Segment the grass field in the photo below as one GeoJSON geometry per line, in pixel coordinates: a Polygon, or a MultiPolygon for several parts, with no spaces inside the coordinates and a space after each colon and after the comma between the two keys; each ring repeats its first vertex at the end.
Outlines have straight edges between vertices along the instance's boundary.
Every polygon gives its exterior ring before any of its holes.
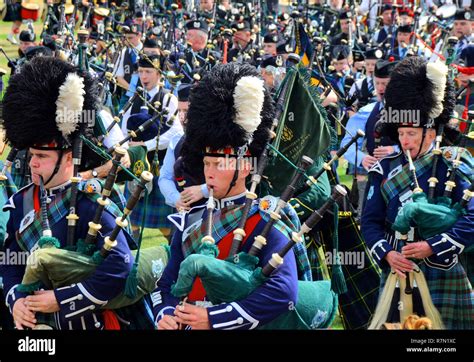
{"type": "MultiPolygon", "coordinates": [[[[18,58],[18,46],[15,46],[6,40],[6,38],[10,31],[11,23],[0,22],[0,46],[11,59],[18,58]]],[[[146,248],[168,242],[158,229],[145,229],[143,234],[142,247],[146,248]]],[[[345,170],[347,163],[342,159],[339,163],[338,173],[342,183],[343,183],[350,187],[351,185],[351,177],[345,174],[345,170]]],[[[7,60],[4,55],[0,55],[0,68],[2,68],[6,71],[6,75],[2,78],[5,85],[7,84],[10,72],[10,69],[7,65],[7,60]]],[[[342,323],[339,317],[338,317],[333,324],[332,329],[342,329],[342,323]]],[[[37,37],[41,29],[41,24],[36,21],[35,26],[37,37]]],[[[0,157],[1,161],[5,159],[8,152],[7,148],[0,157]]]]}

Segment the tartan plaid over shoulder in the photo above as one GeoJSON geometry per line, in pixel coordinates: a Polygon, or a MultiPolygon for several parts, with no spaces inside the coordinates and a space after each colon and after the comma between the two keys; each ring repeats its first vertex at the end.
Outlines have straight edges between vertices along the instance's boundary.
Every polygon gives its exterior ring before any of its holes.
{"type": "MultiPolygon", "coordinates": [[[[397,173],[385,180],[383,182],[381,190],[386,205],[392,199],[396,197],[400,192],[410,187],[412,180],[408,164],[402,165],[403,156],[390,160],[389,166],[389,170],[396,170],[401,168],[400,172],[397,173]]],[[[432,153],[425,155],[419,159],[414,160],[414,164],[417,177],[419,177],[429,170],[432,164],[432,153]]]]}
{"type": "MultiPolygon", "coordinates": [[[[243,205],[233,205],[223,209],[215,211],[213,217],[213,223],[212,236],[217,242],[237,228],[242,214],[243,205]]],[[[288,205],[280,215],[282,216],[281,220],[273,225],[274,227],[285,235],[290,239],[293,231],[297,232],[301,226],[295,211],[288,205]]],[[[299,242],[293,248],[296,259],[298,270],[298,275],[300,280],[312,280],[311,275],[311,268],[304,243],[299,242]]],[[[206,233],[206,226],[203,222],[201,225],[191,232],[189,236],[183,241],[182,248],[184,257],[197,252],[201,243],[201,239],[206,233]]],[[[268,222],[270,218],[266,212],[259,210],[258,206],[258,202],[254,202],[249,213],[249,218],[259,212],[263,220],[268,222]]]]}
{"type": "MultiPolygon", "coordinates": [[[[402,167],[402,157],[397,157],[390,161],[388,169],[393,171],[401,167],[401,171],[394,176],[384,181],[382,187],[382,195],[386,204],[392,199],[396,197],[400,192],[407,189],[411,184],[412,181],[408,163],[402,167]]],[[[458,176],[469,181],[473,176],[474,161],[472,155],[466,150],[464,150],[461,156],[461,167],[455,172],[458,176]]],[[[417,177],[419,177],[432,168],[433,153],[429,152],[420,158],[414,161],[417,177]]],[[[449,166],[452,166],[452,162],[460,151],[460,147],[441,147],[442,155],[441,159],[449,166]]]]}
{"type": "MultiPolygon", "coordinates": [[[[48,218],[51,229],[54,229],[54,225],[66,217],[69,213],[69,207],[71,195],[70,192],[63,192],[55,197],[48,207],[48,218]]],[[[31,225],[20,234],[18,235],[17,240],[18,244],[23,250],[28,251],[32,250],[42,235],[41,210],[37,212],[36,211],[34,220],[31,225]]],[[[122,215],[119,206],[112,202],[108,205],[107,205],[105,210],[111,213],[114,217],[118,217],[122,215]]],[[[102,196],[94,193],[87,193],[80,191],[79,193],[79,197],[86,197],[95,202],[102,196]]],[[[127,227],[127,231],[131,236],[129,227],[127,227]]],[[[27,189],[26,192],[28,192],[32,189],[27,189]]]]}

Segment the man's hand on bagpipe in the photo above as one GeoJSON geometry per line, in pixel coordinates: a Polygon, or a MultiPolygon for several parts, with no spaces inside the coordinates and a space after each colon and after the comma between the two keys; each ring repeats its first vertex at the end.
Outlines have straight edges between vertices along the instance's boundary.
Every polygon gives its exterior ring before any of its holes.
{"type": "Polygon", "coordinates": [[[385,257],[385,259],[390,266],[392,270],[398,274],[400,278],[406,278],[406,272],[410,272],[414,270],[414,263],[407,259],[405,256],[398,252],[391,250],[385,257]]]}
{"type": "Polygon", "coordinates": [[[368,170],[378,161],[377,158],[374,157],[370,155],[366,155],[363,159],[361,165],[367,170],[368,170]]]}
{"type": "Polygon", "coordinates": [[[378,160],[380,160],[385,157],[393,153],[394,151],[394,147],[392,146],[381,146],[374,149],[374,157],[378,160]]]}
{"type": "Polygon", "coordinates": [[[133,147],[134,146],[146,146],[145,143],[146,142],[140,141],[129,141],[128,144],[129,142],[129,146],[133,147]]]}
{"type": "Polygon", "coordinates": [[[20,298],[14,304],[12,313],[15,324],[16,329],[20,330],[24,330],[24,327],[33,329],[36,325],[37,321],[33,312],[26,306],[25,302],[25,298],[20,298]]]}
{"type": "MultiPolygon", "coordinates": [[[[101,166],[94,168],[97,173],[97,178],[106,178],[109,174],[113,166],[113,163],[110,159],[108,162],[101,166]]],[[[131,163],[130,156],[128,152],[126,152],[122,157],[120,161],[120,163],[123,167],[123,168],[128,169],[131,167],[131,163]]],[[[92,170],[88,170],[88,171],[81,172],[80,175],[83,180],[86,180],[94,178],[93,173],[92,175],[92,170]]],[[[122,168],[121,168],[118,170],[119,172],[122,168]]],[[[130,142],[129,145],[130,147],[130,142]]]]}
{"type": "Polygon", "coordinates": [[[430,245],[425,241],[420,241],[416,242],[410,243],[401,248],[402,254],[402,255],[406,257],[407,258],[419,259],[421,260],[430,256],[433,255],[433,251],[430,245]]]}
{"type": "Polygon", "coordinates": [[[25,298],[25,304],[29,310],[34,311],[32,312],[53,313],[59,311],[60,309],[53,290],[39,290],[34,292],[34,295],[30,295],[25,298]]]}
{"type": "Polygon", "coordinates": [[[160,320],[157,325],[158,330],[178,330],[179,326],[178,322],[177,321],[177,316],[165,315],[160,320]]]}
{"type": "Polygon", "coordinates": [[[189,203],[185,202],[184,201],[181,197],[177,202],[176,201],[175,208],[179,211],[186,211],[190,209],[189,203]]]}
{"type": "Polygon", "coordinates": [[[194,330],[210,330],[210,324],[207,309],[203,307],[199,307],[185,302],[176,307],[174,312],[175,316],[175,321],[184,325],[188,325],[194,330]]]}
{"type": "Polygon", "coordinates": [[[189,205],[202,199],[204,196],[202,192],[201,185],[194,185],[196,186],[191,186],[184,189],[185,190],[181,192],[181,198],[185,205],[189,207],[189,205]]]}

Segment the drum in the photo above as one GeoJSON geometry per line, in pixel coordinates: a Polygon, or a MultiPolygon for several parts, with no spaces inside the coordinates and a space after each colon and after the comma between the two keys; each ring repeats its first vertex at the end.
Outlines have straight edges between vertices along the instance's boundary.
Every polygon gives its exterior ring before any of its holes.
{"type": "Polygon", "coordinates": [[[455,4],[445,4],[443,5],[437,9],[436,14],[437,17],[441,19],[446,19],[450,18],[454,16],[457,10],[457,8],[455,4]]]}
{"type": "Polygon", "coordinates": [[[104,22],[104,19],[109,15],[110,11],[110,9],[101,7],[97,7],[99,8],[94,8],[92,20],[92,24],[93,26],[97,26],[99,22],[104,22]]]}
{"type": "Polygon", "coordinates": [[[33,3],[29,3],[23,2],[21,5],[21,16],[22,20],[30,20],[35,21],[39,18],[40,12],[40,8],[39,4],[33,3]]]}

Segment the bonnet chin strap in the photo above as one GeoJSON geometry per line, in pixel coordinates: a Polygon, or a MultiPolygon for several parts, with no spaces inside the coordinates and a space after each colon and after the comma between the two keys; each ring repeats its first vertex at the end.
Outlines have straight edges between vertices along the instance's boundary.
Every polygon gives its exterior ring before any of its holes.
{"type": "Polygon", "coordinates": [[[44,183],[44,186],[46,186],[58,172],[60,167],[61,161],[64,153],[62,148],[58,152],[58,154],[59,156],[52,174],[51,175],[44,183]]]}
{"type": "Polygon", "coordinates": [[[419,156],[423,146],[424,141],[426,136],[427,128],[423,127],[422,128],[423,132],[422,133],[422,137],[419,149],[414,159],[417,159],[419,156]]]}

